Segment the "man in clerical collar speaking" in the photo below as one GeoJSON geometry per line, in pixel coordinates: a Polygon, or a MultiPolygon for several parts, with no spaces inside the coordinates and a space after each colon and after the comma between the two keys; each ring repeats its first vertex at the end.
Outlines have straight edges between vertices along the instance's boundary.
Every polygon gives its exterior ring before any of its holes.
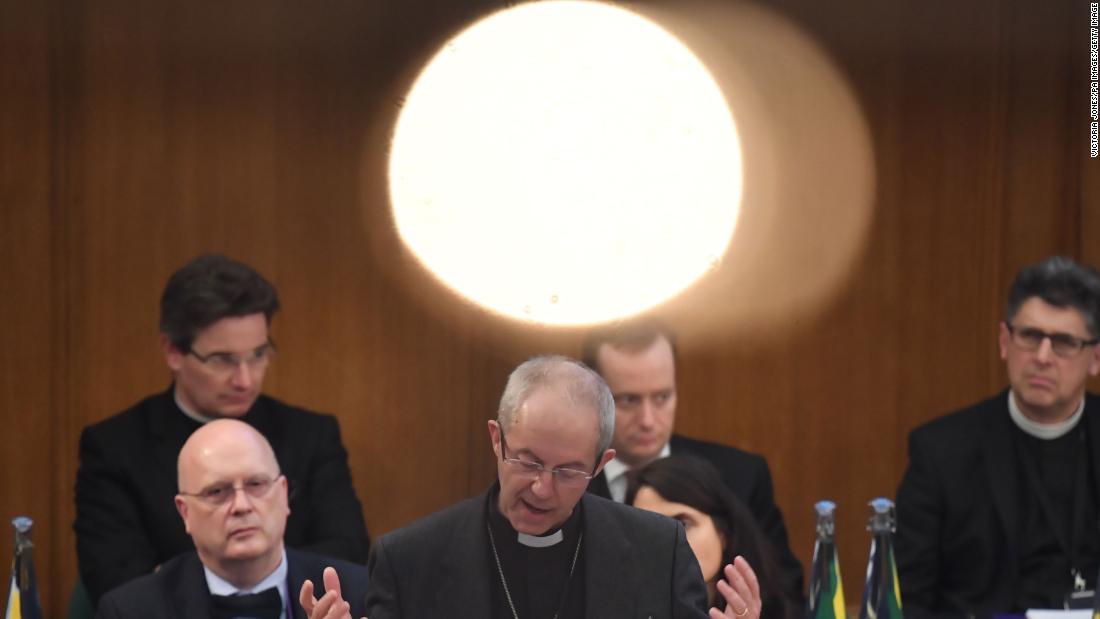
{"type": "MultiPolygon", "coordinates": [[[[680,522],[585,493],[588,483],[615,454],[610,445],[614,427],[614,402],[608,387],[597,374],[579,362],[563,357],[538,357],[521,364],[510,376],[495,419],[488,422],[489,437],[497,460],[498,480],[484,496],[474,497],[381,538],[370,555],[367,613],[371,619],[458,617],[477,619],[614,619],[619,617],[706,618],[706,587],[680,522]]],[[[725,610],[710,609],[710,617],[757,618],[760,612],[760,597],[755,575],[743,558],[726,567],[719,587],[725,610]]],[[[312,619],[338,619],[350,616],[335,574],[325,573],[326,594],[316,599],[312,583],[305,583],[300,594],[301,605],[312,619]]]]}
{"type": "Polygon", "coordinates": [[[294,611],[294,597],[306,579],[319,577],[326,565],[335,565],[348,585],[342,593],[362,612],[367,571],[360,565],[286,548],[283,539],[289,509],[286,477],[282,474],[270,443],[257,431],[243,421],[224,419],[209,422],[193,433],[178,454],[178,492],[174,503],[196,548],[164,563],[156,572],[139,577],[109,592],[102,599],[96,616],[105,619],[235,618],[290,619],[301,615],[294,611]]]}

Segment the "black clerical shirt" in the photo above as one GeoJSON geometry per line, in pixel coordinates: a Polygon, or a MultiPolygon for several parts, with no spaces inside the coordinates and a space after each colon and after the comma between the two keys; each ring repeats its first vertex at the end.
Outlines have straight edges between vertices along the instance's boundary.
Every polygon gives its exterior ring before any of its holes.
{"type": "MultiPolygon", "coordinates": [[[[571,577],[570,573],[583,525],[583,516],[580,502],[562,528],[563,540],[554,545],[540,548],[523,545],[518,540],[518,534],[498,509],[499,486],[489,493],[487,510],[489,522],[507,587],[519,619],[552,619],[556,612],[559,619],[583,618],[585,595],[584,545],[582,540],[571,577]]],[[[495,583],[493,589],[493,619],[514,619],[490,546],[487,550],[495,583]]]]}
{"type": "Polygon", "coordinates": [[[1100,530],[1097,526],[1097,505],[1090,465],[1095,454],[1089,454],[1083,422],[1062,437],[1046,440],[1030,436],[1018,428],[1014,429],[1022,515],[1021,558],[1021,586],[1017,594],[1016,609],[1039,608],[1061,608],[1065,598],[1073,589],[1074,581],[1071,570],[1075,568],[1079,571],[1084,585],[1091,590],[1096,585],[1097,563],[1100,559],[1100,530]]]}

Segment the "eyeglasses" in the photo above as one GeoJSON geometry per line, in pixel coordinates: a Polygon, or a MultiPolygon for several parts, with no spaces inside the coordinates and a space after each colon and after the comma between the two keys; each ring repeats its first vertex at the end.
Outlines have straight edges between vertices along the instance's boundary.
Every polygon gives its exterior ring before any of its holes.
{"type": "Polygon", "coordinates": [[[203,355],[190,348],[186,353],[193,356],[212,372],[221,375],[227,375],[237,371],[243,362],[249,369],[259,369],[265,367],[275,355],[275,343],[269,339],[266,343],[247,353],[241,354],[226,352],[214,352],[203,355]]]}
{"type": "Polygon", "coordinates": [[[503,431],[501,428],[501,449],[502,461],[513,468],[520,476],[533,480],[540,477],[543,472],[548,472],[556,483],[570,487],[579,487],[586,483],[595,476],[583,470],[561,467],[549,469],[539,462],[515,458],[506,457],[505,452],[507,447],[503,431]]]}
{"type": "Polygon", "coordinates": [[[1051,343],[1051,349],[1059,358],[1071,358],[1078,354],[1084,347],[1093,346],[1100,343],[1100,339],[1083,339],[1064,333],[1048,333],[1039,329],[1028,327],[1018,327],[1006,322],[1006,327],[1012,337],[1012,342],[1023,349],[1031,351],[1039,349],[1045,339],[1049,339],[1051,343]]]}
{"type": "Polygon", "coordinates": [[[196,497],[212,505],[221,505],[233,498],[238,490],[243,490],[250,498],[263,498],[268,492],[276,481],[284,476],[280,474],[274,477],[256,476],[243,481],[240,485],[227,482],[212,485],[194,493],[179,491],[179,495],[196,497]]]}

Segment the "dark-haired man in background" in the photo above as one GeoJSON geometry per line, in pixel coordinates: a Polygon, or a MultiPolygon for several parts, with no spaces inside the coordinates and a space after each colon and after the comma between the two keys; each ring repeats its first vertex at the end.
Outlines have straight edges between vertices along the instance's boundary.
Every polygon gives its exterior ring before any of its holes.
{"type": "Polygon", "coordinates": [[[782,587],[786,595],[798,603],[802,598],[803,573],[801,564],[791,551],[782,515],[774,500],[771,477],[766,460],[762,456],[729,446],[691,439],[673,433],[677,403],[674,339],[671,332],[655,321],[638,320],[591,331],[584,344],[583,361],[603,377],[614,396],[616,409],[613,447],[617,455],[590,484],[589,491],[619,502],[627,501],[628,479],[633,471],[672,453],[693,455],[711,462],[720,472],[725,483],[747,506],[774,549],[784,581],[782,587]]]}
{"type": "Polygon", "coordinates": [[[896,556],[906,616],[981,616],[999,612],[1021,614],[1027,608],[1062,608],[1066,599],[1095,585],[1100,557],[1100,508],[1100,400],[1085,391],[1087,378],[1100,372],[1100,274],[1067,258],[1053,257],[1021,270],[1013,283],[999,331],[999,354],[1005,362],[1010,388],[989,399],[919,427],[909,436],[909,464],[897,493],[896,556]]]}
{"type": "Polygon", "coordinates": [[[253,426],[269,440],[289,484],[290,513],[284,536],[288,546],[361,563],[367,559],[368,538],[360,504],[354,491],[336,418],[296,408],[261,394],[264,374],[276,350],[269,333],[271,319],[280,306],[275,288],[251,267],[223,256],[209,255],[196,258],[171,276],[161,297],[161,348],[174,380],[168,390],[145,399],[116,415],[84,429],[80,442],[80,463],[76,485],[76,531],[79,571],[94,604],[108,590],[150,571],[174,556],[195,548],[172,504],[176,491],[176,457],[188,437],[206,422],[220,418],[237,418],[253,426]]]}

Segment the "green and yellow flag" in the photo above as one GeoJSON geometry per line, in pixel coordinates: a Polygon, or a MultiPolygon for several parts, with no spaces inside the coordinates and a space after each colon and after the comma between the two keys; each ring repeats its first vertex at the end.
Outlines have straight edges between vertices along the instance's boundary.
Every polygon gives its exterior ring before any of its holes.
{"type": "Polygon", "coordinates": [[[878,498],[870,502],[872,513],[869,528],[872,534],[872,541],[860,614],[860,619],[903,619],[900,588],[892,542],[892,536],[896,527],[893,501],[883,498],[878,498]]]}
{"type": "Polygon", "coordinates": [[[844,619],[846,614],[840,570],[835,544],[835,502],[824,500],[814,504],[817,512],[816,540],[814,550],[809,589],[809,619],[844,619]]]}
{"type": "Polygon", "coordinates": [[[1094,598],[1093,606],[1092,619],[1100,619],[1100,574],[1098,574],[1097,582],[1094,588],[1094,598]]]}
{"type": "Polygon", "coordinates": [[[15,532],[15,545],[12,566],[12,573],[5,619],[41,619],[42,615],[36,583],[33,558],[33,546],[30,535],[33,522],[28,517],[17,517],[12,522],[15,532]]]}

